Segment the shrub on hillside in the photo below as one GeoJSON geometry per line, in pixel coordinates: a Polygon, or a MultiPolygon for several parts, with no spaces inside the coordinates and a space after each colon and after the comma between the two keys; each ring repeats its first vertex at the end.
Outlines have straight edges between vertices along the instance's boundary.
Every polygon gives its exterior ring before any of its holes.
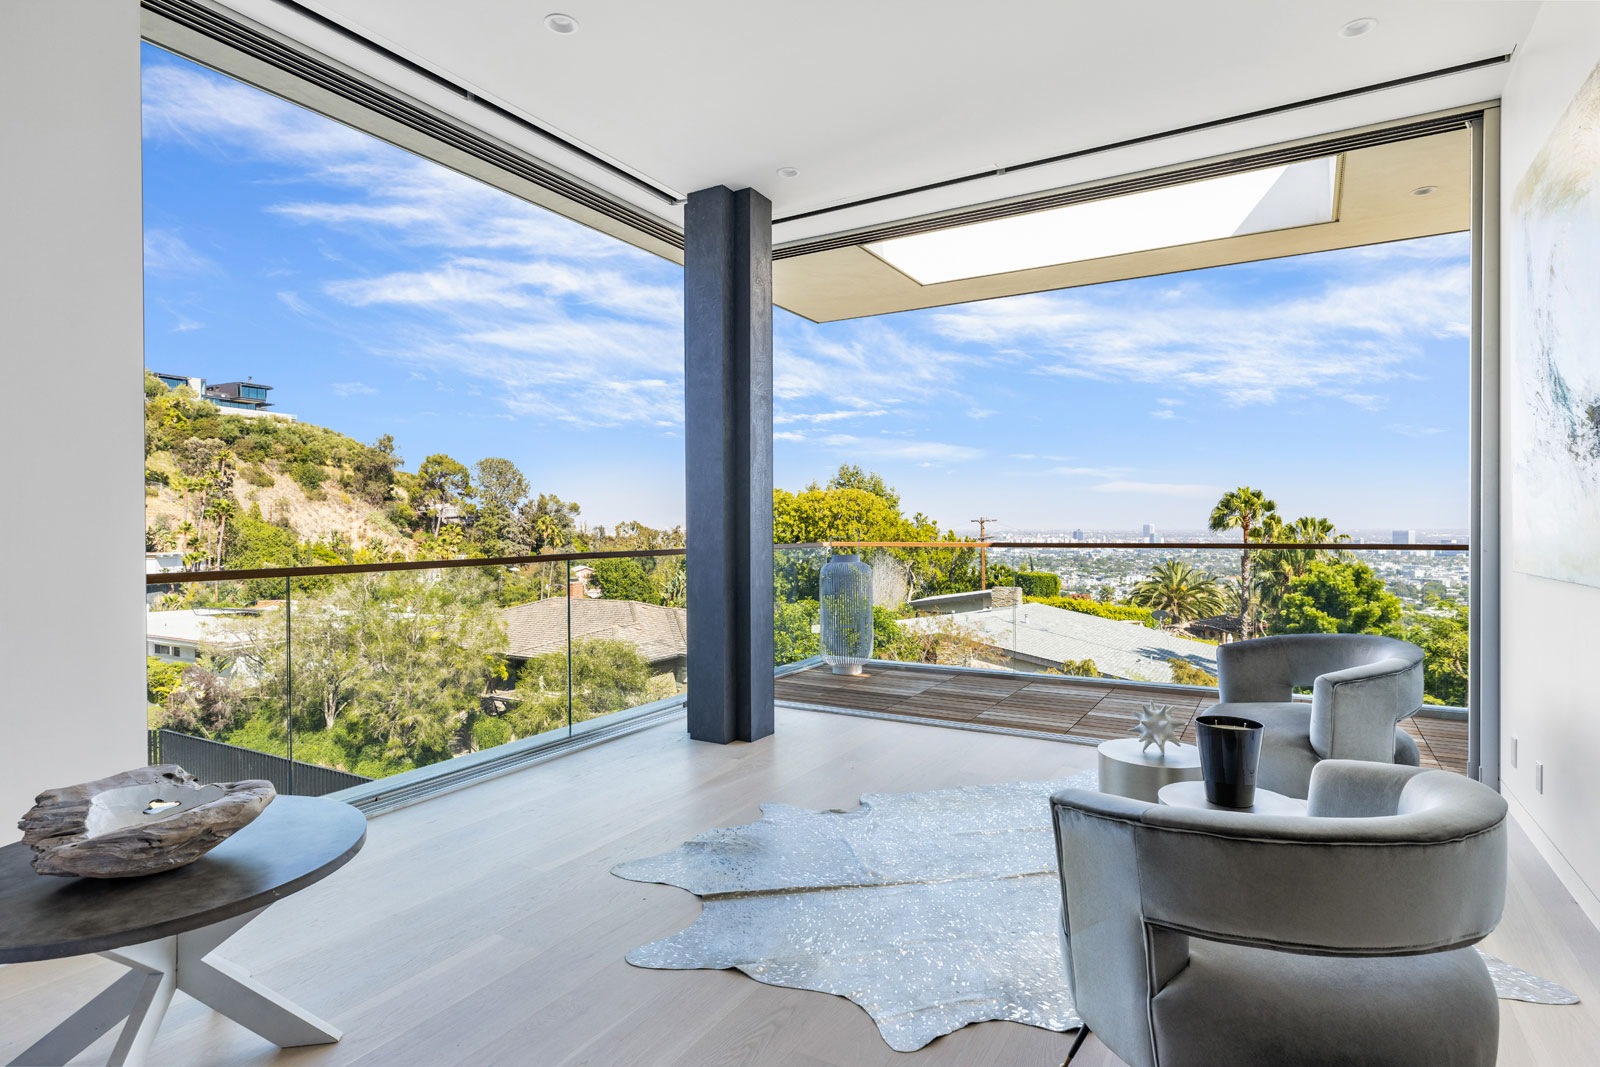
{"type": "Polygon", "coordinates": [[[301,460],[292,466],[290,472],[291,476],[308,494],[319,489],[326,478],[326,473],[321,465],[307,460],[301,460]]]}
{"type": "Polygon", "coordinates": [[[1172,671],[1172,680],[1175,684],[1210,687],[1217,687],[1218,678],[1184,659],[1172,658],[1167,661],[1172,671]]]}
{"type": "Polygon", "coordinates": [[[1015,574],[1016,582],[1026,597],[1045,598],[1059,597],[1061,588],[1061,580],[1059,575],[1051,572],[1040,572],[1020,571],[1015,574]]]}
{"type": "Polygon", "coordinates": [[[481,751],[507,743],[513,738],[510,726],[502,719],[479,714],[473,721],[470,729],[474,751],[481,751]]]}
{"type": "Polygon", "coordinates": [[[1134,621],[1151,628],[1159,628],[1159,624],[1154,618],[1150,609],[1129,605],[1104,603],[1079,597],[1041,597],[1027,596],[1027,602],[1037,603],[1118,621],[1134,621]]]}

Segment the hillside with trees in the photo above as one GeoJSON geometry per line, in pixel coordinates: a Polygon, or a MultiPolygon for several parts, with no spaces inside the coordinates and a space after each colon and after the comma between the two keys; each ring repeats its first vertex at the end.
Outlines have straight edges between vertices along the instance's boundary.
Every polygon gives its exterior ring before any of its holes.
{"type": "MultiPolygon", "coordinates": [[[[505,655],[506,636],[497,609],[568,593],[566,563],[293,578],[293,653],[286,636],[282,578],[173,584],[151,604],[154,609],[228,608],[209,653],[192,665],[150,658],[147,673],[150,724],[287,756],[303,759],[376,778],[568,724],[566,651],[516,664],[505,655]]],[[[147,550],[181,553],[184,570],[221,570],[682,547],[683,532],[626,521],[610,529],[582,524],[580,505],[538,491],[512,461],[492,456],[468,465],[444,454],[431,454],[408,472],[391,436],[367,445],[330,429],[286,420],[228,414],[184,387],[172,390],[149,374],[145,377],[147,550]]],[[[670,676],[658,677],[633,644],[594,638],[572,645],[573,722],[659,698],[677,690],[670,676]]],[[[586,596],[683,607],[687,588],[681,556],[594,560],[586,596]]]]}

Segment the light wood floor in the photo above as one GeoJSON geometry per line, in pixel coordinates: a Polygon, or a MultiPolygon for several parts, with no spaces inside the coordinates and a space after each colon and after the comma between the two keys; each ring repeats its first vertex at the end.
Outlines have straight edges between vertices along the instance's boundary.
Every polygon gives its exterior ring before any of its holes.
{"type": "MultiPolygon", "coordinates": [[[[1216,689],[1173,690],[1152,687],[1135,682],[1091,682],[1069,677],[999,671],[977,673],[921,664],[889,665],[876,662],[860,675],[836,675],[823,666],[784,675],[776,681],[777,699],[803,705],[1058,734],[1095,742],[1129,736],[1142,705],[1151,701],[1169,706],[1172,719],[1183,724],[1180,739],[1189,742],[1192,716],[1219,700],[1216,689]]],[[[1401,724],[1418,744],[1422,765],[1467,773],[1467,722],[1414,716],[1401,724]]]]}
{"type": "MultiPolygon", "coordinates": [[[[777,735],[756,744],[721,747],[690,742],[677,724],[665,725],[372,820],[365,852],[327,881],[275,905],[222,950],[268,984],[345,1030],[342,1044],[280,1051],[179,993],[153,1052],[153,1063],[176,1065],[586,1065],[850,1067],[897,1064],[1026,1067],[1060,1064],[1070,1037],[1002,1021],[970,1026],[908,1056],[888,1049],[863,1011],[839,997],[764,986],[735,972],[642,970],[622,961],[628,949],[686,927],[699,913],[696,897],[672,887],[627,882],[607,873],[615,862],[665,851],[703,829],[754,820],[767,799],[811,807],[852,807],[862,792],[931,789],[959,784],[1044,779],[1091,767],[1094,751],[1086,746],[780,708],[777,735]]],[[[1492,953],[1577,989],[1587,1003],[1572,1008],[1502,1003],[1502,1065],[1586,1063],[1600,1042],[1600,938],[1519,832],[1513,838],[1511,890],[1505,922],[1485,945],[1492,953]]],[[[0,1063],[8,1061],[122,972],[96,957],[65,961],[0,967],[0,1063]]],[[[1078,1063],[1087,1067],[1119,1063],[1091,1037],[1078,1063]]],[[[106,1055],[108,1037],[82,1059],[106,1055]]]]}

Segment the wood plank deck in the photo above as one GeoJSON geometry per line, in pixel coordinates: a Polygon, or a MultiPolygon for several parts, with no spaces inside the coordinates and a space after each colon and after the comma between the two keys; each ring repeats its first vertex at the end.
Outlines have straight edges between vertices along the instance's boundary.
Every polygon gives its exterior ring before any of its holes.
{"type": "MultiPolygon", "coordinates": [[[[1173,717],[1184,725],[1180,740],[1191,741],[1192,717],[1219,699],[1215,689],[1174,690],[1131,682],[1007,672],[974,672],[924,664],[874,665],[861,675],[834,675],[825,667],[810,668],[777,678],[776,690],[779,701],[807,707],[1059,734],[1073,740],[1095,742],[1129,736],[1142,705],[1150,700],[1171,706],[1173,717]]],[[[1423,765],[1467,773],[1467,724],[1463,721],[1413,717],[1401,724],[1418,744],[1423,765]]]]}

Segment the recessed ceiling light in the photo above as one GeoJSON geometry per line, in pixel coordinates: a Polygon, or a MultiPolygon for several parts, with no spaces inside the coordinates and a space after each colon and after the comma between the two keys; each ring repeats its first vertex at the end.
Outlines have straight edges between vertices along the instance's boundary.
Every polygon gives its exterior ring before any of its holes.
{"type": "Polygon", "coordinates": [[[575,33],[579,27],[578,21],[572,16],[562,13],[552,13],[545,16],[544,23],[549,30],[557,34],[568,35],[575,33]]]}
{"type": "Polygon", "coordinates": [[[1354,20],[1344,25],[1339,32],[1340,36],[1347,38],[1354,38],[1368,34],[1377,27],[1378,21],[1374,18],[1367,17],[1354,20]]]}
{"type": "Polygon", "coordinates": [[[779,167],[776,173],[783,178],[793,178],[798,176],[800,172],[797,168],[790,166],[779,167]]]}
{"type": "Polygon", "coordinates": [[[1429,185],[1416,188],[1412,191],[1411,195],[1421,197],[1430,195],[1436,191],[1438,187],[1429,185]]]}

